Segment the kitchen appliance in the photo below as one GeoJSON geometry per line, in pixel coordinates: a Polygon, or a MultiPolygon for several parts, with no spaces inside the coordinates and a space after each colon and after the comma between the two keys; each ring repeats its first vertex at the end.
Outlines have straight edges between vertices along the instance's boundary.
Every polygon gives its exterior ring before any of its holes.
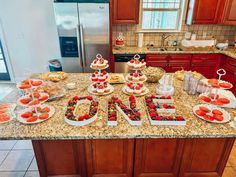
{"type": "MultiPolygon", "coordinates": [[[[129,60],[130,62],[131,58],[132,60],[135,54],[116,54],[115,57],[115,73],[128,73],[129,71],[127,63],[129,60]]],[[[144,54],[139,54],[140,56],[140,60],[144,59],[145,61],[146,55],[144,54]]]]}
{"type": "Polygon", "coordinates": [[[92,69],[89,68],[90,64],[95,57],[97,53],[101,53],[105,59],[109,59],[109,2],[106,0],[54,0],[54,9],[57,27],[59,38],[61,54],[61,62],[63,71],[68,72],[92,72],[92,69]]]}

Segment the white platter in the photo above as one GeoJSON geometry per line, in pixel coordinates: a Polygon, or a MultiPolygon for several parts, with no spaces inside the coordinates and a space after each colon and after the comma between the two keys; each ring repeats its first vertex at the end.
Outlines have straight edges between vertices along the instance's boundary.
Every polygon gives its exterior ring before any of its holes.
{"type": "Polygon", "coordinates": [[[117,126],[118,124],[117,120],[115,121],[109,121],[108,119],[107,124],[109,126],[117,126]]]}
{"type": "Polygon", "coordinates": [[[109,64],[107,64],[106,67],[102,68],[93,68],[91,64],[90,67],[90,68],[94,70],[104,70],[108,68],[109,66],[109,64]]]}
{"type": "MultiPolygon", "coordinates": [[[[231,87],[229,88],[220,87],[219,89],[222,89],[227,90],[232,88],[234,86],[232,84],[226,81],[222,80],[217,80],[221,83],[227,83],[231,85],[231,87]]],[[[208,80],[210,79],[202,79],[201,81],[209,86],[210,86],[212,85],[208,83],[208,80]]]]}
{"type": "MultiPolygon", "coordinates": [[[[213,123],[221,124],[229,122],[231,119],[230,114],[226,111],[223,109],[219,108],[219,107],[207,104],[200,104],[198,105],[197,105],[193,107],[193,111],[194,115],[203,120],[208,122],[213,123]],[[223,114],[224,119],[221,121],[214,120],[212,121],[204,119],[203,117],[198,115],[194,112],[196,112],[196,110],[198,110],[200,106],[202,106],[206,107],[210,110],[216,109],[221,111],[223,114]]],[[[212,115],[211,113],[210,115],[212,115]]]]}
{"type": "Polygon", "coordinates": [[[96,115],[92,117],[92,118],[81,121],[77,121],[68,119],[66,117],[64,118],[65,122],[69,124],[69,125],[76,126],[84,126],[89,124],[95,121],[97,117],[97,114],[94,114],[96,115]]]}
{"type": "MultiPolygon", "coordinates": [[[[127,82],[140,83],[146,82],[147,78],[144,74],[145,79],[142,81],[140,81],[128,80],[128,76],[130,75],[127,75],[126,74],[125,79],[127,82]]],[[[132,77],[133,77],[133,76],[132,75],[132,77]]]]}
{"type": "Polygon", "coordinates": [[[88,88],[88,92],[91,94],[99,96],[107,95],[111,94],[114,90],[114,87],[109,84],[108,87],[110,87],[110,91],[108,92],[104,92],[103,94],[95,93],[92,91],[92,86],[91,84],[88,88]]]}
{"type": "Polygon", "coordinates": [[[147,95],[145,94],[149,93],[149,89],[148,88],[144,86],[145,91],[139,94],[130,94],[126,92],[126,87],[125,85],[122,89],[123,93],[125,93],[127,95],[131,95],[138,96],[136,97],[147,95]]]}
{"type": "Polygon", "coordinates": [[[33,124],[35,124],[43,122],[49,119],[53,116],[55,112],[55,108],[52,106],[45,104],[44,104],[39,107],[49,107],[50,109],[49,116],[48,118],[43,120],[39,119],[34,122],[27,122],[26,119],[21,117],[21,114],[25,112],[30,111],[33,109],[32,107],[21,110],[17,113],[17,115],[16,119],[21,123],[26,124],[30,124],[28,125],[33,124]]]}
{"type": "Polygon", "coordinates": [[[43,96],[47,96],[48,98],[45,100],[41,101],[40,100],[38,104],[30,106],[28,105],[29,103],[28,104],[24,104],[20,102],[20,99],[25,98],[30,98],[29,95],[30,94],[21,97],[17,100],[17,104],[24,107],[30,107],[37,106],[44,103],[45,102],[49,99],[49,96],[47,93],[40,92],[40,95],[43,96]]]}
{"type": "MultiPolygon", "coordinates": [[[[32,86],[32,84],[30,88],[25,88],[28,89],[36,88],[40,86],[45,83],[44,82],[44,81],[40,79],[24,79],[27,80],[38,81],[42,81],[42,84],[41,84],[38,86],[32,86]]],[[[20,84],[21,86],[21,82],[18,82],[16,85],[16,87],[20,90],[26,90],[24,89],[19,88],[20,84]]]]}

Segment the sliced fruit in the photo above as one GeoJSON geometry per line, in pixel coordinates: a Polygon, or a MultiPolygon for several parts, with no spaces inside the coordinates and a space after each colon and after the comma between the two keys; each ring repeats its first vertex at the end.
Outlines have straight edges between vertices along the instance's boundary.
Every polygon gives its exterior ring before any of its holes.
{"type": "Polygon", "coordinates": [[[219,95],[217,94],[211,93],[210,95],[211,99],[218,99],[219,97],[219,95]]]}
{"type": "Polygon", "coordinates": [[[30,99],[28,98],[21,98],[20,101],[22,104],[28,104],[30,101],[30,99]]]}
{"type": "Polygon", "coordinates": [[[211,104],[220,106],[225,105],[223,103],[218,100],[211,102],[211,104]]]}
{"type": "Polygon", "coordinates": [[[49,116],[49,114],[48,113],[44,113],[40,115],[39,118],[39,119],[43,120],[48,118],[49,116]]]}
{"type": "Polygon", "coordinates": [[[36,116],[32,116],[30,117],[25,121],[28,122],[35,122],[38,118],[36,116]]]}
{"type": "Polygon", "coordinates": [[[19,88],[22,89],[27,89],[31,87],[31,85],[27,84],[26,84],[19,85],[19,88]]]}
{"type": "Polygon", "coordinates": [[[218,121],[223,121],[224,117],[222,115],[218,115],[217,114],[213,115],[213,118],[218,121]]]}
{"type": "Polygon", "coordinates": [[[206,120],[213,121],[214,119],[214,117],[209,115],[205,115],[202,117],[206,120]]]}
{"type": "Polygon", "coordinates": [[[50,112],[50,108],[49,107],[45,107],[41,109],[40,112],[50,112]]]}
{"type": "Polygon", "coordinates": [[[33,92],[33,96],[36,98],[39,98],[40,96],[41,95],[37,92],[33,92]]]}
{"type": "Polygon", "coordinates": [[[6,113],[2,113],[1,115],[0,113],[0,123],[2,123],[10,120],[10,116],[6,113]]]}
{"type": "Polygon", "coordinates": [[[219,110],[217,109],[213,109],[212,112],[213,114],[222,115],[224,114],[219,110]]]}
{"type": "Polygon", "coordinates": [[[227,89],[227,88],[231,88],[232,85],[230,83],[222,82],[224,83],[220,83],[219,86],[227,89]]]}
{"type": "Polygon", "coordinates": [[[224,104],[229,104],[230,102],[230,100],[226,98],[222,98],[218,99],[218,101],[224,104]]]}
{"type": "Polygon", "coordinates": [[[206,115],[206,112],[203,111],[199,109],[200,110],[196,110],[195,113],[200,116],[202,116],[206,115]]]}
{"type": "Polygon", "coordinates": [[[28,118],[32,116],[32,113],[30,112],[24,112],[26,113],[22,113],[21,116],[23,118],[28,118]]]}
{"type": "Polygon", "coordinates": [[[210,111],[207,107],[203,106],[200,106],[199,109],[204,112],[208,113],[210,111]]]}
{"type": "Polygon", "coordinates": [[[0,107],[0,109],[4,109],[9,108],[12,106],[9,104],[1,104],[0,107]]]}
{"type": "Polygon", "coordinates": [[[221,87],[217,84],[212,84],[211,86],[214,88],[219,88],[221,87]]]}
{"type": "Polygon", "coordinates": [[[48,96],[46,95],[44,95],[40,97],[39,100],[40,101],[44,101],[48,99],[48,96]]]}
{"type": "Polygon", "coordinates": [[[218,84],[219,80],[218,82],[218,79],[212,78],[213,79],[209,79],[208,82],[208,83],[213,84],[218,84]]]}
{"type": "Polygon", "coordinates": [[[0,109],[0,114],[5,113],[8,111],[8,108],[3,108],[5,109],[0,109]]]}
{"type": "Polygon", "coordinates": [[[40,103],[38,100],[34,100],[32,101],[27,105],[31,106],[36,105],[40,103]]]}
{"type": "Polygon", "coordinates": [[[30,83],[34,86],[40,86],[42,83],[42,81],[33,81],[30,83]]]}
{"type": "Polygon", "coordinates": [[[205,96],[200,96],[200,99],[206,102],[210,102],[211,100],[209,97],[205,96]]]}

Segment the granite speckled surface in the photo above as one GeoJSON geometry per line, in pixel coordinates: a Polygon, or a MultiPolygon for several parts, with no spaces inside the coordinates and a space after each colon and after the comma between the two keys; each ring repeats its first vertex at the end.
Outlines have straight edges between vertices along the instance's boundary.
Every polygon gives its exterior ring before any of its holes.
{"type": "Polygon", "coordinates": [[[113,50],[113,54],[137,54],[135,53],[144,54],[199,54],[203,53],[208,54],[224,54],[233,58],[236,59],[236,48],[232,47],[229,47],[227,50],[221,51],[215,48],[212,47],[198,48],[189,47],[191,48],[180,47],[184,50],[182,51],[153,51],[149,50],[145,47],[140,48],[136,47],[127,47],[121,48],[119,49],[114,47],[113,50]]]}
{"type": "MultiPolygon", "coordinates": [[[[14,121],[4,124],[0,124],[0,139],[44,139],[48,140],[57,139],[97,139],[120,138],[174,138],[217,137],[236,137],[236,130],[230,128],[229,124],[214,124],[208,123],[195,117],[192,112],[192,107],[201,102],[197,96],[190,96],[181,90],[182,82],[177,80],[175,82],[175,94],[174,96],[177,113],[183,115],[187,120],[187,126],[151,126],[147,118],[143,102],[144,97],[137,98],[137,106],[140,110],[142,115],[142,126],[131,126],[127,121],[122,118],[120,114],[118,116],[118,126],[112,127],[107,125],[107,113],[106,109],[107,105],[107,99],[112,95],[117,95],[126,103],[128,103],[128,96],[122,93],[121,89],[124,84],[114,85],[115,91],[111,95],[98,97],[99,101],[99,108],[98,117],[94,122],[89,125],[81,127],[74,127],[69,125],[64,122],[64,114],[68,100],[75,95],[82,95],[80,96],[88,95],[87,88],[91,81],[88,80],[89,74],[69,74],[68,78],[60,84],[64,85],[69,82],[75,82],[78,87],[74,90],[68,91],[67,96],[57,101],[47,103],[56,107],[56,112],[54,116],[48,120],[42,123],[33,125],[24,125],[14,120],[14,121]]],[[[155,88],[156,84],[152,84],[144,83],[149,88],[150,92],[149,94],[155,94],[155,88]]],[[[232,118],[236,116],[236,109],[227,109],[229,112],[232,118]]],[[[15,101],[11,100],[7,99],[7,101],[15,101]]]]}

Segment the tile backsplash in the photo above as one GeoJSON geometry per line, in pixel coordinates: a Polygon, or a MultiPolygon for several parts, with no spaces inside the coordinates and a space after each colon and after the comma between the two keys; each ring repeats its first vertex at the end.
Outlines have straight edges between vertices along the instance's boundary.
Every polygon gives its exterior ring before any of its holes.
{"type": "MultiPolygon", "coordinates": [[[[203,39],[203,35],[205,31],[206,33],[206,38],[204,39],[211,39],[213,35],[213,37],[218,41],[216,42],[224,42],[229,39],[229,43],[232,44],[234,43],[234,38],[236,34],[236,26],[214,25],[187,25],[183,23],[182,27],[181,32],[169,33],[167,33],[171,35],[168,39],[168,45],[171,45],[172,41],[176,40],[180,41],[184,38],[185,32],[195,32],[197,36],[197,39],[203,39]]],[[[124,36],[126,45],[129,46],[137,46],[138,36],[137,29],[138,31],[138,25],[114,25],[112,26],[113,44],[115,43],[115,40],[119,33],[120,32],[122,32],[124,36]]],[[[157,33],[144,33],[143,42],[144,46],[145,45],[152,43],[157,46],[160,45],[161,41],[161,33],[155,32],[157,33]]]]}

